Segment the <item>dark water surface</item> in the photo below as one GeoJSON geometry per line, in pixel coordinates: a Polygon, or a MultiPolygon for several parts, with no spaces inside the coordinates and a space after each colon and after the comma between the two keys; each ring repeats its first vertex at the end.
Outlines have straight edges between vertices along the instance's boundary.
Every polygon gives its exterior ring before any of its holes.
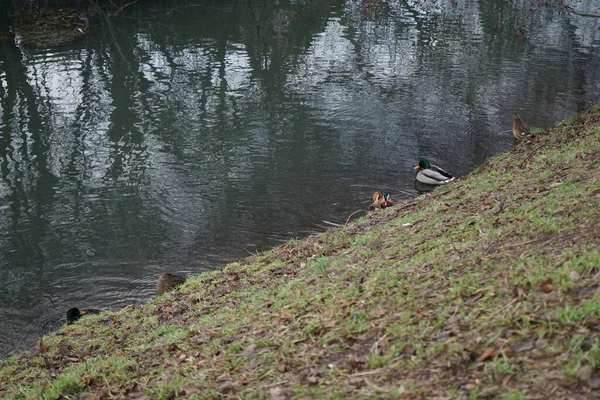
{"type": "MultiPolygon", "coordinates": [[[[425,12],[407,8],[402,1],[232,1],[194,1],[140,2],[111,18],[91,10],[91,35],[69,46],[35,51],[13,43],[0,42],[0,357],[27,347],[42,333],[61,324],[70,306],[118,309],[128,304],[145,302],[153,295],[157,276],[163,272],[200,273],[290,238],[327,229],[326,221],[342,223],[351,212],[364,207],[373,190],[386,190],[400,200],[414,196],[412,167],[423,156],[459,175],[512,146],[511,114],[516,109],[531,126],[550,126],[573,112],[581,111],[600,100],[600,20],[542,11],[532,13],[519,9],[521,1],[444,1],[425,12]]],[[[594,0],[580,4],[582,11],[597,12],[594,0]]]]}

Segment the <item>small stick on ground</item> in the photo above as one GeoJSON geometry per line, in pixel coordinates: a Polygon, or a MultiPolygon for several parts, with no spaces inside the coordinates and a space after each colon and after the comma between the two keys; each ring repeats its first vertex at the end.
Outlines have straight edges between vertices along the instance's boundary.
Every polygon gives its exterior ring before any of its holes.
{"type": "Polygon", "coordinates": [[[268,388],[281,385],[288,383],[288,381],[278,381],[280,382],[276,382],[264,385],[259,388],[263,389],[268,388]]]}
{"type": "Polygon", "coordinates": [[[357,210],[348,216],[344,225],[345,227],[348,224],[351,218],[351,217],[360,212],[367,212],[370,210],[363,209],[359,209],[361,210],[357,210]]]}
{"type": "Polygon", "coordinates": [[[536,151],[545,146],[545,144],[543,144],[535,148],[527,154],[527,155],[523,161],[519,166],[519,167],[523,167],[527,161],[531,158],[536,151]]]}

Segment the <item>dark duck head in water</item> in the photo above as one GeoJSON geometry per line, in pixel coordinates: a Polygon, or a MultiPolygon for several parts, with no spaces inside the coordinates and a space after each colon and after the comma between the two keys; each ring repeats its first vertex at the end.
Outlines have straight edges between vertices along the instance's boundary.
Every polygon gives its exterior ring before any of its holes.
{"type": "Polygon", "coordinates": [[[184,283],[187,279],[183,276],[169,273],[163,273],[159,278],[157,285],[157,292],[159,296],[165,293],[173,290],[177,287],[184,283]]]}
{"type": "Polygon", "coordinates": [[[68,309],[66,316],[67,323],[72,323],[78,320],[83,316],[87,314],[97,314],[102,312],[101,310],[93,309],[85,309],[81,310],[75,307],[68,309]]]}

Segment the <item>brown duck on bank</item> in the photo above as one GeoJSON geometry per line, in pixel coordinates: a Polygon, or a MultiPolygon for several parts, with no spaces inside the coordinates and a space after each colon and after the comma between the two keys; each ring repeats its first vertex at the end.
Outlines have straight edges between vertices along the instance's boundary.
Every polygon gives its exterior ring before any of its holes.
{"type": "Polygon", "coordinates": [[[379,190],[372,195],[370,209],[384,208],[394,205],[394,201],[389,194],[381,193],[379,190]]]}
{"type": "Polygon", "coordinates": [[[512,128],[514,137],[518,140],[522,140],[524,138],[531,136],[531,131],[529,126],[522,120],[517,112],[513,112],[513,123],[512,128]]]}
{"type": "Polygon", "coordinates": [[[165,293],[173,290],[177,287],[184,283],[187,279],[183,276],[169,273],[163,273],[159,278],[157,285],[157,292],[159,296],[165,293]]]}

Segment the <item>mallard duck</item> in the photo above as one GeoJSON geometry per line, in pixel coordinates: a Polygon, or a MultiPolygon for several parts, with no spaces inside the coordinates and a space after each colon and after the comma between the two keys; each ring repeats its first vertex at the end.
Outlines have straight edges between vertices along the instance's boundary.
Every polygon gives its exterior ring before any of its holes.
{"type": "Polygon", "coordinates": [[[440,185],[448,183],[456,179],[456,178],[446,171],[436,166],[431,164],[428,160],[423,159],[413,168],[418,170],[417,175],[416,173],[415,181],[428,185],[440,185]]]}
{"type": "Polygon", "coordinates": [[[75,307],[68,309],[66,316],[67,323],[71,324],[72,323],[80,319],[83,315],[90,314],[97,314],[102,312],[102,310],[94,309],[87,309],[81,310],[75,307]]]}
{"type": "Polygon", "coordinates": [[[383,193],[383,194],[379,191],[377,191],[372,195],[370,208],[372,209],[381,208],[385,208],[391,206],[393,206],[395,202],[394,201],[389,194],[383,193]]]}
{"type": "Polygon", "coordinates": [[[513,123],[512,128],[514,137],[518,140],[522,140],[523,138],[531,136],[531,131],[529,126],[522,120],[517,112],[513,112],[513,123]]]}
{"type": "Polygon", "coordinates": [[[169,273],[163,273],[159,278],[157,284],[157,292],[159,296],[174,289],[184,283],[187,279],[183,276],[169,273]]]}

